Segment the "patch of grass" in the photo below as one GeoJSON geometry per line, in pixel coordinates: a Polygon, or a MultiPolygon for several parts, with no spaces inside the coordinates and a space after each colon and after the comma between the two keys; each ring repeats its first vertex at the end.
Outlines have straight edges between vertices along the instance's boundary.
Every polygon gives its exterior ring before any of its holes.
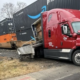
{"type": "Polygon", "coordinates": [[[33,63],[27,62],[20,62],[17,60],[13,60],[9,61],[5,59],[6,60],[1,61],[0,64],[0,80],[4,79],[18,76],[23,75],[34,72],[39,71],[41,69],[40,66],[33,63]]]}

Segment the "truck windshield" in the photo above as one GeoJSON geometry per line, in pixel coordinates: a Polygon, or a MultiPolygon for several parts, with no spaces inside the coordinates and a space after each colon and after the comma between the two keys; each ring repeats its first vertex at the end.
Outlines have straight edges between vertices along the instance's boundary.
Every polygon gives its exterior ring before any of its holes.
{"type": "Polygon", "coordinates": [[[77,33],[80,29],[80,22],[73,22],[72,25],[73,28],[75,33],[77,33]]]}

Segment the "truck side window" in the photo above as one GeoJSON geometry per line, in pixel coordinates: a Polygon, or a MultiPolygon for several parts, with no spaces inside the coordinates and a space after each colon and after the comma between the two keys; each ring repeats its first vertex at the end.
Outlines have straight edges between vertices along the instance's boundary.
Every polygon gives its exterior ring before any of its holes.
{"type": "Polygon", "coordinates": [[[67,34],[71,34],[70,29],[68,24],[63,24],[65,25],[62,25],[61,29],[62,27],[62,34],[64,34],[63,27],[63,26],[67,26],[67,34]]]}
{"type": "Polygon", "coordinates": [[[48,37],[51,37],[51,30],[49,30],[48,33],[48,37]]]}
{"type": "Polygon", "coordinates": [[[52,16],[52,14],[50,14],[48,18],[48,22],[51,20],[52,16]]]}

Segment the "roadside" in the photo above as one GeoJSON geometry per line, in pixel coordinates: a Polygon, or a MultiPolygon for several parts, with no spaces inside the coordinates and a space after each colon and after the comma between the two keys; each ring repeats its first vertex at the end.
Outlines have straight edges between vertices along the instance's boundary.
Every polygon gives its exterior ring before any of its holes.
{"type": "Polygon", "coordinates": [[[64,63],[61,63],[57,61],[53,60],[45,59],[40,59],[30,60],[22,62],[18,62],[20,61],[17,59],[10,58],[4,57],[0,57],[0,61],[1,59],[0,64],[0,79],[4,79],[14,77],[23,75],[35,72],[42,71],[48,69],[53,68],[56,69],[54,68],[59,67],[67,64],[64,63]]]}
{"type": "Polygon", "coordinates": [[[47,69],[49,69],[53,67],[54,68],[59,66],[63,64],[59,64],[59,62],[57,61],[46,59],[39,59],[29,60],[22,62],[19,61],[17,52],[15,51],[17,50],[9,50],[5,49],[7,50],[1,49],[0,50],[0,79],[4,79],[14,77],[23,75],[35,72],[41,71],[47,69]]]}
{"type": "Polygon", "coordinates": [[[14,78],[6,79],[7,80],[80,80],[80,70],[79,72],[80,67],[70,64],[68,64],[66,65],[60,66],[55,68],[51,68],[46,70],[41,71],[32,73],[26,75],[20,76],[14,78]]]}
{"type": "MultiPolygon", "coordinates": [[[[42,76],[41,78],[40,75],[45,77],[46,78],[53,74],[54,73],[56,72],[53,70],[57,70],[57,68],[61,68],[63,69],[70,68],[72,71],[72,67],[71,69],[70,65],[74,67],[74,64],[71,62],[62,60],[58,60],[44,59],[38,58],[40,59],[28,60],[23,62],[19,62],[18,58],[18,54],[17,54],[16,50],[6,50],[0,49],[0,80],[6,79],[12,78],[11,80],[26,80],[26,79],[28,80],[27,78],[29,78],[29,80],[35,80],[35,79],[39,80],[38,79],[44,80],[42,76]],[[64,66],[68,65],[67,66],[67,67],[64,66]],[[16,76],[20,76],[21,77],[19,77],[16,76]],[[48,69],[48,73],[47,71],[48,69]],[[15,78],[13,78],[12,77],[14,77],[15,78]],[[16,79],[15,77],[17,77],[16,79]],[[51,75],[48,75],[49,74],[51,75]],[[22,76],[23,75],[25,76],[22,76]]],[[[44,79],[46,80],[50,80],[49,77],[48,79],[44,79]]],[[[78,69],[77,67],[73,68],[76,69],[76,68],[78,69]]],[[[65,70],[61,70],[62,72],[65,70]]]]}

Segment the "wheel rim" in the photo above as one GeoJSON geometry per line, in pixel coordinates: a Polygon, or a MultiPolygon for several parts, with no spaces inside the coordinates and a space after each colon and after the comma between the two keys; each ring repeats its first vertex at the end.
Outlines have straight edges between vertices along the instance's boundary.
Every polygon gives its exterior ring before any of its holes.
{"type": "Polygon", "coordinates": [[[80,53],[78,53],[75,55],[75,59],[76,63],[80,64],[80,53]]]}

